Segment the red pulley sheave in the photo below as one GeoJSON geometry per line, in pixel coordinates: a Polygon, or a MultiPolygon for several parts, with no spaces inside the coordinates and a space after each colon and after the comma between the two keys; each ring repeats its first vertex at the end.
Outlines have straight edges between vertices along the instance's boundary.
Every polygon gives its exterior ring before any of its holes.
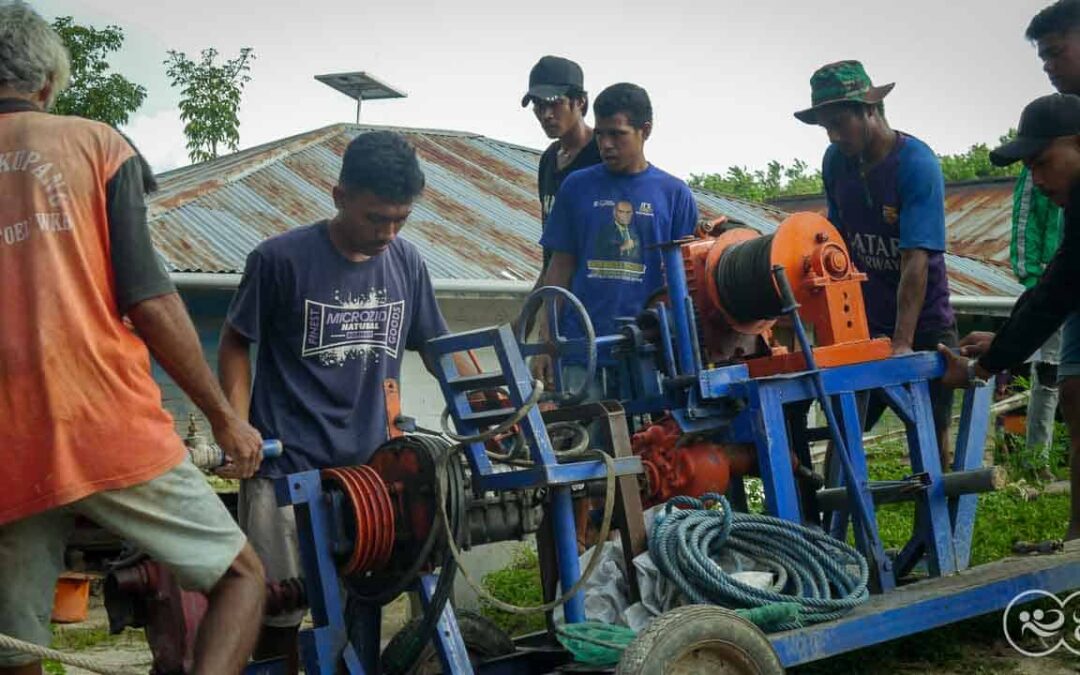
{"type": "Polygon", "coordinates": [[[322,470],[322,478],[341,490],[346,499],[346,508],[350,509],[356,526],[353,535],[353,548],[347,560],[338,570],[344,576],[378,570],[386,565],[392,553],[395,533],[395,514],[388,490],[381,477],[370,466],[356,466],[322,470]]]}

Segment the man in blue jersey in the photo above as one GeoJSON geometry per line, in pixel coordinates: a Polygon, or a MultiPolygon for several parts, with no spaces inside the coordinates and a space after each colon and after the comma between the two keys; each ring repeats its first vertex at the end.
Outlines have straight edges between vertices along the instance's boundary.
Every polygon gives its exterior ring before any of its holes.
{"type": "MultiPolygon", "coordinates": [[[[919,139],[891,128],[884,115],[883,100],[895,85],[874,86],[859,61],[843,61],[818,68],[811,78],[812,107],[794,114],[802,122],[825,127],[831,144],[823,157],[823,180],[828,203],[829,219],[843,235],[857,268],[868,276],[863,288],[868,323],[872,334],[891,338],[894,355],[933,349],[940,343],[956,347],[958,338],[950,301],[945,262],[944,182],[939,162],[934,152],[919,139]]],[[[953,393],[935,380],[929,385],[942,466],[948,467],[948,433],[953,393]]],[[[886,406],[879,396],[870,399],[865,423],[867,428],[876,423],[886,406]]]]}

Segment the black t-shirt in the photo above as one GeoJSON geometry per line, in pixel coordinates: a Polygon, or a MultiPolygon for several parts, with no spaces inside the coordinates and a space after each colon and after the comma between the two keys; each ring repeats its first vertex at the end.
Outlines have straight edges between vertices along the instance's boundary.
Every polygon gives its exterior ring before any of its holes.
{"type": "MultiPolygon", "coordinates": [[[[557,155],[559,144],[557,140],[549,146],[540,159],[538,174],[538,187],[541,210],[542,227],[545,227],[557,193],[564,179],[572,172],[595,165],[602,161],[595,141],[591,141],[579,151],[571,163],[561,170],[557,170],[557,155]]],[[[551,251],[545,247],[543,251],[543,265],[545,270],[551,256],[551,251]]]]}

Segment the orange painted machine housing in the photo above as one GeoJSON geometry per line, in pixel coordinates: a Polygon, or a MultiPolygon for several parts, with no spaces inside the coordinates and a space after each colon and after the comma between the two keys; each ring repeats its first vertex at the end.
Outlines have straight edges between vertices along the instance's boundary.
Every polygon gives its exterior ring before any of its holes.
{"type": "MultiPolygon", "coordinates": [[[[827,219],[815,213],[795,213],[785,220],[771,237],[770,264],[783,266],[800,309],[801,319],[810,329],[815,341],[814,353],[818,367],[832,367],[889,358],[892,344],[887,338],[870,339],[861,284],[867,277],[856,269],[841,235],[827,219]]],[[[722,257],[732,248],[762,235],[747,228],[733,228],[714,236],[683,243],[682,251],[686,277],[697,315],[703,357],[710,363],[746,362],[752,377],[759,377],[805,370],[806,364],[801,353],[776,344],[773,334],[776,319],[740,321],[724,307],[716,280],[716,273],[722,257]]],[[[768,278],[759,281],[777,287],[771,273],[768,278]]]]}

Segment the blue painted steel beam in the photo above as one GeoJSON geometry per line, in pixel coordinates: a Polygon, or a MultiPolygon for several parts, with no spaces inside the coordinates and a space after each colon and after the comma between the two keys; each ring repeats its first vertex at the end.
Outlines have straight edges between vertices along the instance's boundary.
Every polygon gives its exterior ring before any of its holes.
{"type": "MultiPolygon", "coordinates": [[[[573,502],[570,486],[557,486],[550,489],[550,512],[554,525],[554,541],[556,549],[560,584],[564,593],[568,593],[580,578],[580,570],[573,502]]],[[[585,620],[584,601],[584,593],[580,591],[563,605],[563,612],[567,623],[580,623],[585,620]]]]}
{"type": "Polygon", "coordinates": [[[850,462],[850,475],[844,471],[849,504],[855,507],[848,509],[854,526],[855,539],[860,550],[866,558],[878,590],[890,591],[897,585],[891,562],[886,555],[878,533],[876,514],[870,493],[868,471],[862,439],[863,427],[855,394],[848,392],[838,396],[840,406],[840,421],[845,444],[845,448],[834,448],[834,452],[847,451],[850,462]],[[854,478],[854,482],[849,482],[849,478],[854,478]]]}
{"type": "MultiPolygon", "coordinates": [[[[469,658],[467,648],[457,622],[452,603],[447,602],[443,608],[433,637],[442,667],[442,672],[457,675],[473,675],[474,671],[469,658]]],[[[429,610],[438,577],[430,574],[421,577],[416,587],[425,610],[429,610]]]]}
{"type": "Polygon", "coordinates": [[[951,574],[957,570],[954,542],[947,501],[944,491],[939,449],[928,385],[927,381],[915,381],[910,386],[911,403],[915,424],[907,426],[908,447],[911,465],[914,472],[927,474],[930,482],[926,489],[915,494],[917,537],[925,543],[928,556],[928,572],[933,576],[951,574]]]}
{"type": "Polygon", "coordinates": [[[752,387],[751,410],[757,412],[752,421],[760,473],[763,484],[766,509],[769,514],[794,522],[801,522],[800,502],[792,468],[785,420],[782,404],[775,387],[752,387]]]}
{"type": "Polygon", "coordinates": [[[690,296],[686,281],[681,249],[676,243],[661,244],[663,254],[669,301],[669,307],[673,321],[673,334],[679,375],[695,375],[698,370],[695,357],[696,351],[693,332],[693,314],[687,310],[690,296]]]}
{"type": "MultiPolygon", "coordinates": [[[[941,377],[944,371],[943,357],[933,352],[920,352],[871,362],[829,368],[819,371],[824,388],[829,394],[847,391],[862,391],[889,386],[901,385],[920,379],[928,380],[941,377]]],[[[775,382],[785,403],[815,399],[816,395],[811,372],[803,372],[756,379],[759,384],[775,382]]],[[[702,394],[706,399],[745,395],[745,383],[732,379],[727,367],[703,371],[699,376],[702,394]]]]}
{"type": "Polygon", "coordinates": [[[1039,589],[1052,593],[1066,592],[1080,587],[1080,558],[1075,552],[1067,556],[1045,558],[1045,568],[1019,573],[1015,570],[1017,560],[1007,560],[974,568],[963,579],[956,577],[930,580],[911,584],[886,595],[875,596],[868,605],[858,608],[842,619],[769,636],[771,642],[785,668],[816,661],[854,650],[961,621],[1005,608],[1011,600],[1024,591],[1039,589]],[[975,574],[985,574],[985,581],[979,583],[975,574]],[[986,574],[983,570],[991,570],[995,574],[986,574]]]}
{"type": "Polygon", "coordinates": [[[367,672],[362,666],[355,650],[348,640],[336,567],[332,558],[329,504],[323,497],[320,471],[308,471],[287,476],[275,480],[275,493],[279,506],[293,505],[296,516],[297,535],[308,603],[311,611],[313,628],[302,631],[299,637],[305,672],[311,675],[335,675],[342,664],[350,675],[363,675],[367,672]]]}
{"type": "MultiPolygon", "coordinates": [[[[989,423],[990,409],[993,387],[987,386],[971,388],[965,391],[953,463],[953,471],[975,470],[982,467],[985,438],[985,432],[989,423]]],[[[949,510],[953,531],[957,569],[966,569],[970,563],[971,547],[978,502],[978,495],[972,494],[949,499],[949,510]]]]}

